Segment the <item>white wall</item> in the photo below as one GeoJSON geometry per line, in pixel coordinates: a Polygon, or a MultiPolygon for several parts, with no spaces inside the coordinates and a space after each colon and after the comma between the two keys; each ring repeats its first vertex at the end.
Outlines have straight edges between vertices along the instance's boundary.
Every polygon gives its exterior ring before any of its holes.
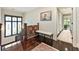
{"type": "Polygon", "coordinates": [[[79,7],[75,8],[73,8],[73,45],[74,47],[78,47],[79,49],[79,7]]]}
{"type": "Polygon", "coordinates": [[[62,25],[63,20],[63,16],[61,12],[59,15],[60,15],[59,20],[59,30],[60,32],[63,28],[63,23],[62,25]]]}
{"type": "Polygon", "coordinates": [[[76,40],[77,38],[76,44],[77,42],[77,46],[79,49],[79,7],[77,7],[76,10],[76,18],[77,16],[76,20],[77,18],[76,23],[76,36],[77,34],[76,38],[77,36],[76,40]]]}
{"type": "Polygon", "coordinates": [[[77,47],[77,23],[76,25],[77,21],[77,8],[73,8],[73,33],[72,31],[73,35],[73,46],[76,47],[77,47]]]}
{"type": "Polygon", "coordinates": [[[49,32],[52,32],[54,35],[54,39],[56,39],[56,22],[57,10],[54,6],[53,8],[51,7],[40,7],[42,8],[38,8],[29,12],[25,14],[25,18],[23,19],[25,19],[24,23],[33,24],[37,24],[35,23],[39,22],[39,29],[42,30],[49,32]],[[40,21],[40,14],[41,12],[45,12],[46,11],[52,11],[52,21],[40,21]]]}
{"type": "Polygon", "coordinates": [[[62,25],[63,21],[63,15],[58,9],[57,11],[57,35],[63,28],[63,23],[62,25]]]}
{"type": "Polygon", "coordinates": [[[8,15],[21,16],[23,16],[23,14],[19,12],[8,10],[1,9],[1,14],[2,26],[2,43],[0,44],[5,44],[11,42],[15,40],[15,36],[5,37],[4,36],[4,16],[5,14],[8,15]]]}

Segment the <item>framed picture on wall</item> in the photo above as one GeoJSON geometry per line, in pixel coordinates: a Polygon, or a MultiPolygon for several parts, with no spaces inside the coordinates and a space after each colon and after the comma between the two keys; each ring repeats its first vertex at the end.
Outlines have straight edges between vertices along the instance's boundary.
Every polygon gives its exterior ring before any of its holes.
{"type": "Polygon", "coordinates": [[[41,12],[40,15],[40,20],[43,21],[51,21],[52,19],[52,12],[50,11],[44,11],[46,12],[41,12]]]}

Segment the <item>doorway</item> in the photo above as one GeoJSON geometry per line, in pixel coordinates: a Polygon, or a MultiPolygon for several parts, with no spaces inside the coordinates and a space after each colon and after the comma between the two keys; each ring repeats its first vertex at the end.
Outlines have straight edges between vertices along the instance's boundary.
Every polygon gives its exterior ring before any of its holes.
{"type": "Polygon", "coordinates": [[[61,42],[61,44],[60,43],[58,44],[59,47],[62,47],[60,48],[61,50],[73,50],[73,39],[72,38],[73,37],[73,33],[72,32],[73,31],[73,8],[70,7],[58,7],[57,10],[58,11],[58,20],[57,20],[57,33],[60,33],[59,36],[57,38],[59,42],[61,42]],[[63,31],[61,31],[63,29],[63,31]],[[63,44],[61,45],[61,44],[63,44]],[[62,48],[64,48],[62,49],[62,48]],[[60,32],[61,32],[61,33],[60,32]],[[69,43],[69,44],[68,44],[69,43]]]}
{"type": "Polygon", "coordinates": [[[63,21],[64,19],[63,23],[65,23],[63,25],[65,30],[69,29],[70,31],[71,29],[70,24],[71,26],[71,19],[72,21],[71,17],[73,16],[69,15],[63,15],[63,21]]]}

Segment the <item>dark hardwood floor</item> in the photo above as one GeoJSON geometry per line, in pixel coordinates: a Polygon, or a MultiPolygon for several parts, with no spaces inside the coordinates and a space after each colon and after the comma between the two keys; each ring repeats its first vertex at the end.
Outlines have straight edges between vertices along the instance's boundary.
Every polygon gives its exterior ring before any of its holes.
{"type": "MultiPolygon", "coordinates": [[[[52,46],[57,49],[61,51],[66,51],[64,50],[73,51],[78,51],[78,48],[74,47],[73,46],[73,45],[62,41],[56,40],[58,41],[53,40],[53,45],[52,46]]],[[[30,39],[29,41],[28,39],[26,46],[28,47],[24,50],[26,51],[29,51],[33,49],[35,47],[40,44],[40,42],[34,39],[30,39]]],[[[24,51],[21,43],[19,43],[17,44],[7,48],[3,48],[3,51],[24,51]]],[[[49,45],[50,45],[50,44],[49,43],[49,45]]]]}
{"type": "Polygon", "coordinates": [[[33,44],[28,42],[27,43],[26,45],[27,47],[27,48],[23,50],[23,46],[22,45],[21,43],[18,43],[7,48],[5,48],[3,47],[2,51],[24,51],[25,50],[26,51],[30,51],[31,50],[39,44],[40,44],[40,43],[36,41],[35,40],[33,44]],[[27,44],[29,44],[28,45],[28,46],[27,45],[27,44]]]}
{"type": "Polygon", "coordinates": [[[65,50],[70,51],[79,51],[79,49],[75,47],[73,47],[73,45],[69,43],[58,40],[57,41],[53,40],[53,47],[61,51],[67,51],[65,50]]]}

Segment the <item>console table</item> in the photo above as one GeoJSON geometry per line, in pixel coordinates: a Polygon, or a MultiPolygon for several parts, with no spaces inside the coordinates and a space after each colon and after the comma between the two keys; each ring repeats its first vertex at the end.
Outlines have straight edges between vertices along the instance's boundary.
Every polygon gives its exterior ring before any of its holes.
{"type": "MultiPolygon", "coordinates": [[[[36,32],[38,35],[38,37],[40,33],[44,38],[42,40],[46,43],[47,40],[47,43],[50,43],[49,41],[51,41],[51,43],[50,45],[53,45],[53,33],[40,30],[37,30],[36,32]],[[46,36],[50,37],[46,40],[46,36]]],[[[40,38],[39,40],[41,40],[40,38]]]]}

